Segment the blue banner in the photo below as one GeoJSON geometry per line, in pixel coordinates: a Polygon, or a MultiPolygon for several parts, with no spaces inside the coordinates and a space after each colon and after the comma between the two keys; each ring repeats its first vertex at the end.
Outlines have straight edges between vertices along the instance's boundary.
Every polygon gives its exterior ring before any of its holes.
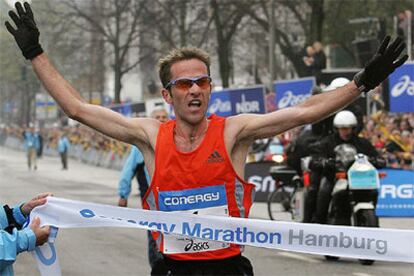
{"type": "Polygon", "coordinates": [[[380,180],[380,188],[376,210],[376,214],[381,217],[414,217],[414,171],[391,169],[385,169],[380,171],[386,173],[386,177],[380,180]]]}
{"type": "Polygon", "coordinates": [[[414,112],[414,63],[406,63],[401,66],[394,71],[389,77],[389,86],[390,108],[390,112],[414,112]]]}
{"type": "Polygon", "coordinates": [[[312,89],[315,85],[315,77],[309,77],[307,78],[303,78],[292,80],[286,80],[278,81],[274,82],[273,87],[276,94],[276,105],[277,109],[280,109],[296,105],[304,101],[311,96],[312,89]]]}
{"type": "MultiPolygon", "coordinates": [[[[255,87],[232,89],[225,89],[218,91],[212,91],[207,112],[207,116],[214,114],[219,116],[226,117],[243,113],[256,113],[261,114],[266,113],[265,100],[265,90],[264,86],[259,86],[255,87]]],[[[169,107],[170,118],[175,120],[175,115],[173,111],[171,104],[169,107]]]]}
{"type": "Polygon", "coordinates": [[[235,115],[243,113],[251,113],[262,114],[266,112],[265,107],[265,90],[264,86],[255,87],[240,89],[235,89],[229,90],[232,107],[232,115],[235,115]]]}
{"type": "Polygon", "coordinates": [[[265,90],[264,86],[259,86],[255,87],[246,88],[230,89],[225,89],[219,92],[212,92],[207,114],[209,115],[214,114],[225,117],[239,114],[244,113],[254,113],[261,114],[266,113],[265,102],[265,90]]]}
{"type": "Polygon", "coordinates": [[[219,116],[227,117],[232,115],[232,106],[229,92],[227,91],[215,92],[213,91],[210,98],[209,106],[207,111],[207,115],[210,116],[211,114],[215,114],[219,116]]]}

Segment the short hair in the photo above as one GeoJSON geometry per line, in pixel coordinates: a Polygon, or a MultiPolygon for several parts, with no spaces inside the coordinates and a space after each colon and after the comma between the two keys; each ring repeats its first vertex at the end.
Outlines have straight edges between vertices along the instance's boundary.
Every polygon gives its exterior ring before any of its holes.
{"type": "Polygon", "coordinates": [[[192,47],[185,47],[181,48],[176,48],[172,50],[164,57],[159,60],[158,65],[158,70],[160,79],[164,88],[171,80],[171,67],[173,64],[184,60],[197,59],[203,62],[206,66],[208,71],[208,75],[210,75],[210,58],[208,54],[203,50],[198,48],[192,47]]]}

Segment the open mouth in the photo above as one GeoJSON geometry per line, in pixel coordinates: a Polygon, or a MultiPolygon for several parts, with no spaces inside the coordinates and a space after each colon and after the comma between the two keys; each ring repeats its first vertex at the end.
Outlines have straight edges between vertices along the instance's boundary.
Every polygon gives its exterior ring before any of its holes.
{"type": "Polygon", "coordinates": [[[188,103],[188,107],[193,108],[197,108],[201,107],[201,101],[199,100],[193,100],[188,103]]]}

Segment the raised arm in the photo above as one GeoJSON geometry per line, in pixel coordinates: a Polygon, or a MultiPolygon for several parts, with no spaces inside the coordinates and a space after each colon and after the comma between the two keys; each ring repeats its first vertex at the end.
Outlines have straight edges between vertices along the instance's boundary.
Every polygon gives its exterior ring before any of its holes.
{"type": "Polygon", "coordinates": [[[391,37],[387,36],[382,43],[376,54],[367,65],[366,67],[354,76],[354,80],[348,84],[332,91],[313,96],[302,104],[263,115],[254,115],[250,114],[233,117],[228,124],[232,126],[235,141],[244,139],[253,141],[255,139],[270,137],[278,134],[292,128],[320,120],[345,107],[359,97],[361,93],[365,93],[373,89],[377,86],[393,72],[396,68],[400,66],[407,60],[408,56],[404,55],[402,58],[398,59],[405,47],[404,42],[398,37],[388,46],[391,37]]]}
{"type": "Polygon", "coordinates": [[[18,1],[16,4],[17,15],[14,11],[9,11],[9,15],[16,27],[15,29],[9,22],[5,23],[7,29],[14,37],[25,58],[31,60],[34,69],[37,75],[49,93],[69,117],[89,126],[109,136],[118,140],[134,144],[148,144],[150,138],[155,136],[151,131],[156,131],[159,122],[152,119],[129,119],[109,109],[87,103],[73,87],[63,77],[56,69],[49,60],[42,48],[39,42],[39,31],[35,23],[33,13],[28,3],[24,3],[24,9],[18,1]]]}
{"type": "Polygon", "coordinates": [[[37,75],[49,93],[55,100],[63,110],[67,116],[93,128],[115,139],[129,143],[136,144],[148,141],[147,129],[143,126],[159,125],[156,120],[145,118],[137,118],[133,119],[127,118],[122,115],[107,108],[87,103],[70,83],[64,79],[62,75],[56,70],[49,60],[46,54],[42,53],[31,60],[34,69],[37,75]]]}

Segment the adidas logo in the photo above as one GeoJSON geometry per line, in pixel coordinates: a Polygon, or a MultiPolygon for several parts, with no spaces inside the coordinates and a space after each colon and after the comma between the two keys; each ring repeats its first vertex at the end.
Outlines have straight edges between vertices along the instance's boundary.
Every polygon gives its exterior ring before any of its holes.
{"type": "Polygon", "coordinates": [[[225,160],[220,154],[217,150],[214,150],[214,151],[209,157],[207,160],[207,163],[219,163],[224,161],[225,160]]]}

